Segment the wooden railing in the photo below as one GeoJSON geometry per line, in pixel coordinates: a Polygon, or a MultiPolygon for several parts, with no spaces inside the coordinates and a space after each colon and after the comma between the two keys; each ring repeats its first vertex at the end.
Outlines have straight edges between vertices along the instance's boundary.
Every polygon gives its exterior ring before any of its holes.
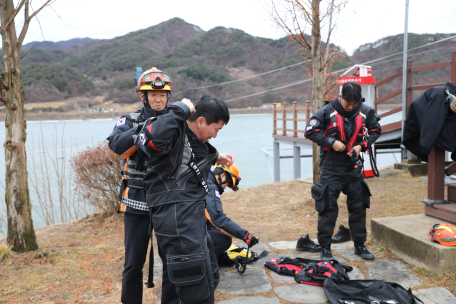
{"type": "Polygon", "coordinates": [[[273,134],[277,134],[277,131],[282,131],[282,136],[287,136],[287,132],[293,132],[293,137],[297,137],[299,133],[305,133],[305,130],[298,130],[298,122],[304,122],[307,124],[309,117],[310,119],[310,114],[312,110],[312,105],[310,102],[306,102],[304,107],[297,107],[297,102],[295,101],[292,106],[292,108],[287,108],[287,103],[282,103],[281,110],[282,114],[281,118],[277,117],[278,110],[276,104],[273,104],[273,134]],[[305,119],[298,119],[298,111],[305,111],[305,119]],[[287,129],[286,125],[287,121],[293,121],[293,129],[287,129]],[[293,111],[293,118],[287,118],[287,111],[293,111]],[[277,122],[281,120],[282,122],[282,128],[277,128],[277,122]]]}
{"type": "MultiPolygon", "coordinates": [[[[409,60],[407,64],[406,84],[407,88],[406,97],[406,111],[407,113],[412,101],[412,91],[423,90],[438,86],[442,86],[446,83],[437,83],[418,85],[412,85],[412,77],[414,72],[443,68],[450,66],[451,72],[450,78],[452,83],[456,85],[456,53],[451,53],[451,60],[439,63],[431,64],[417,67],[413,67],[413,61],[409,60]]],[[[376,100],[376,111],[377,109],[377,104],[381,103],[402,93],[402,88],[400,89],[381,97],[376,100]]],[[[382,86],[403,75],[402,71],[394,74],[377,83],[377,88],[382,86]]],[[[401,124],[396,122],[383,126],[381,131],[386,132],[401,128],[401,124]]],[[[384,113],[380,114],[381,118],[391,115],[398,112],[402,111],[402,105],[384,113]]]]}
{"type": "MultiPolygon", "coordinates": [[[[286,132],[292,132],[292,137],[298,137],[298,133],[305,133],[305,130],[298,130],[298,122],[307,122],[310,117],[310,114],[312,110],[312,105],[310,102],[306,102],[304,107],[297,108],[297,102],[294,102],[291,108],[287,108],[286,102],[282,104],[282,108],[278,109],[274,103],[273,106],[273,137],[288,140],[282,136],[288,136],[286,132]],[[305,119],[298,119],[297,111],[305,111],[306,117],[305,119]],[[286,125],[287,121],[293,121],[293,129],[287,129],[286,125]],[[286,115],[287,111],[293,111],[293,118],[287,118],[286,115]],[[282,118],[277,118],[277,112],[281,110],[282,114],[282,118]],[[282,121],[282,127],[278,129],[277,125],[278,121],[282,121]],[[279,135],[277,131],[283,131],[279,135]]],[[[456,85],[456,52],[451,54],[451,60],[449,61],[421,66],[417,67],[413,67],[413,61],[408,61],[407,66],[406,85],[407,83],[406,102],[406,112],[412,102],[412,91],[425,90],[432,87],[443,86],[445,83],[437,83],[417,85],[412,85],[412,77],[414,72],[443,68],[450,66],[451,70],[451,82],[456,85]]],[[[377,112],[377,105],[402,93],[402,89],[400,89],[381,97],[377,98],[375,102],[375,109],[377,112]]],[[[393,131],[401,129],[402,125],[401,121],[399,121],[382,126],[382,133],[393,131]]],[[[386,84],[397,78],[402,76],[402,70],[380,81],[376,85],[377,88],[386,84]]],[[[379,115],[383,118],[402,111],[402,105],[379,115]]],[[[294,141],[294,139],[289,138],[290,141],[294,141]]]]}

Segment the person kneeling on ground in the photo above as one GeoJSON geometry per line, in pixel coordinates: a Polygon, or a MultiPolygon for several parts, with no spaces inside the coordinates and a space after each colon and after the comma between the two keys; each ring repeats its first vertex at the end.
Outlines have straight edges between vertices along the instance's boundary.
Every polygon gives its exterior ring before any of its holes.
{"type": "Polygon", "coordinates": [[[214,293],[219,281],[217,260],[211,240],[207,235],[205,215],[205,198],[208,192],[207,178],[211,168],[215,163],[226,164],[234,162],[234,157],[226,153],[220,153],[209,143],[230,119],[228,108],[225,102],[211,96],[204,96],[195,106],[188,98],[169,106],[166,113],[146,122],[135,143],[138,150],[145,160],[147,171],[144,181],[146,188],[146,198],[157,241],[158,251],[163,264],[162,291],[161,304],[215,303],[214,293]]]}
{"type": "Polygon", "coordinates": [[[206,219],[207,229],[219,259],[223,258],[224,252],[232,245],[232,238],[237,238],[244,241],[249,247],[256,245],[260,240],[256,237],[252,236],[249,232],[243,229],[226,215],[223,210],[222,203],[220,198],[227,186],[237,192],[240,180],[239,171],[237,165],[233,163],[230,165],[216,165],[215,169],[209,173],[208,182],[209,192],[206,197],[206,219]]]}

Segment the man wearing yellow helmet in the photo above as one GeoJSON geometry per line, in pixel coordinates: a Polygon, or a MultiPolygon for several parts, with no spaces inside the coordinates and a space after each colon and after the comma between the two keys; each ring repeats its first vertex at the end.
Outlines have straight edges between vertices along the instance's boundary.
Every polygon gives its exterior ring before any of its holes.
{"type": "Polygon", "coordinates": [[[213,171],[209,174],[207,182],[208,184],[209,192],[206,196],[206,221],[208,233],[210,236],[216,252],[219,258],[223,255],[226,250],[232,245],[232,238],[237,238],[242,240],[249,246],[253,246],[260,242],[258,238],[253,236],[247,231],[243,229],[226,215],[223,210],[222,203],[220,198],[227,186],[237,192],[240,180],[239,171],[237,165],[233,163],[230,165],[221,165],[217,164],[213,171]]]}
{"type": "MultiPolygon", "coordinates": [[[[143,179],[146,173],[144,161],[136,150],[134,141],[147,118],[160,116],[165,110],[171,89],[171,77],[154,67],[144,72],[139,79],[136,91],[140,93],[140,97],[143,102],[144,106],[135,112],[121,117],[117,122],[111,134],[108,138],[110,149],[122,156],[124,168],[122,185],[119,196],[121,204],[121,210],[124,214],[124,231],[125,259],[122,283],[121,303],[142,303],[143,287],[143,267],[146,259],[149,240],[149,232],[152,228],[146,201],[146,193],[143,183],[143,179]]],[[[151,249],[150,256],[149,279],[145,286],[153,287],[153,253],[151,249]]]]}

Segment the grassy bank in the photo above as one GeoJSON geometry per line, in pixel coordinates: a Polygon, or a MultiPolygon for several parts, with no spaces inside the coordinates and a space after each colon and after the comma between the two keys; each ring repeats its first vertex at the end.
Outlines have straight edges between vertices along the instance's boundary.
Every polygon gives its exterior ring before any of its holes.
{"type": "MultiPolygon", "coordinates": [[[[123,236],[123,216],[119,214],[109,218],[88,217],[71,223],[56,225],[38,229],[37,234],[40,247],[40,251],[23,254],[13,254],[0,263],[0,303],[100,303],[119,302],[124,259],[123,236]]],[[[310,185],[297,181],[291,181],[259,186],[234,192],[229,191],[222,196],[225,212],[239,224],[266,243],[281,240],[296,240],[304,234],[309,233],[312,238],[316,236],[317,217],[310,194],[310,185]]],[[[427,183],[419,179],[404,174],[394,177],[370,179],[369,183],[373,196],[368,216],[368,230],[370,230],[370,218],[422,213],[424,209],[421,200],[426,197],[427,183]]],[[[407,264],[415,275],[423,278],[423,284],[414,289],[442,286],[456,294],[456,274],[455,270],[440,274],[434,274],[424,269],[407,264]]],[[[367,246],[376,252],[378,258],[397,258],[385,248],[369,241],[367,246]]],[[[347,225],[347,210],[345,204],[345,196],[341,195],[339,203],[340,211],[339,223],[347,225]]],[[[144,290],[144,303],[150,303],[154,297],[152,290],[144,290]]],[[[367,269],[355,260],[349,263],[357,267],[368,277],[367,269]]],[[[215,293],[218,300],[225,297],[219,293],[215,293]]]]}

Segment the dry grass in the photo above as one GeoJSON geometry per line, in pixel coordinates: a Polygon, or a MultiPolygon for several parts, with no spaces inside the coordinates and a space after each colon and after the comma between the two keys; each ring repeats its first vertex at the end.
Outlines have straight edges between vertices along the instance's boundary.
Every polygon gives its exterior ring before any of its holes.
{"type": "MultiPolygon", "coordinates": [[[[37,230],[40,251],[22,254],[14,253],[4,261],[0,261],[0,303],[118,303],[120,299],[121,282],[124,259],[123,232],[123,215],[117,215],[104,219],[89,217],[70,223],[50,226],[37,230]]],[[[235,192],[230,191],[222,196],[225,212],[235,221],[265,242],[284,240],[296,240],[304,234],[310,233],[311,237],[316,237],[317,215],[314,210],[313,202],[310,198],[310,185],[295,181],[260,186],[235,192]]],[[[422,199],[426,197],[427,183],[404,174],[394,177],[368,180],[373,195],[371,208],[368,212],[369,219],[373,217],[396,216],[423,212],[422,199]]],[[[415,275],[423,278],[423,284],[413,289],[441,286],[456,294],[456,274],[454,269],[442,274],[435,274],[420,268],[409,265],[415,275]]],[[[377,254],[377,258],[397,258],[385,247],[368,241],[368,246],[377,254]]],[[[340,223],[347,224],[347,212],[344,201],[345,197],[340,197],[340,223]]],[[[354,261],[349,264],[359,268],[367,278],[368,272],[363,261],[354,261]]],[[[144,289],[144,303],[152,303],[154,290],[144,289]]],[[[234,297],[216,292],[216,301],[234,297]]],[[[274,296],[274,291],[263,293],[264,297],[274,296]]],[[[148,264],[146,264],[144,273],[146,277],[148,264]]]]}
{"type": "MultiPolygon", "coordinates": [[[[311,185],[296,181],[268,184],[252,188],[239,190],[238,192],[228,192],[222,196],[224,211],[235,221],[241,223],[243,227],[256,236],[260,237],[262,242],[281,240],[296,240],[301,236],[308,233],[311,238],[316,237],[317,231],[317,220],[318,216],[314,208],[314,202],[311,197],[310,192],[311,185]]],[[[370,227],[370,218],[397,216],[421,213],[425,212],[421,200],[427,196],[427,184],[420,179],[411,177],[407,174],[403,174],[394,177],[369,179],[368,182],[373,196],[371,200],[371,207],[368,211],[368,231],[370,227]]],[[[346,196],[342,194],[338,200],[339,208],[339,216],[337,225],[342,224],[348,227],[348,213],[345,202],[346,196]]]]}
{"type": "Polygon", "coordinates": [[[4,245],[1,245],[0,243],[0,261],[1,261],[5,260],[11,256],[12,252],[10,248],[4,245]]]}

